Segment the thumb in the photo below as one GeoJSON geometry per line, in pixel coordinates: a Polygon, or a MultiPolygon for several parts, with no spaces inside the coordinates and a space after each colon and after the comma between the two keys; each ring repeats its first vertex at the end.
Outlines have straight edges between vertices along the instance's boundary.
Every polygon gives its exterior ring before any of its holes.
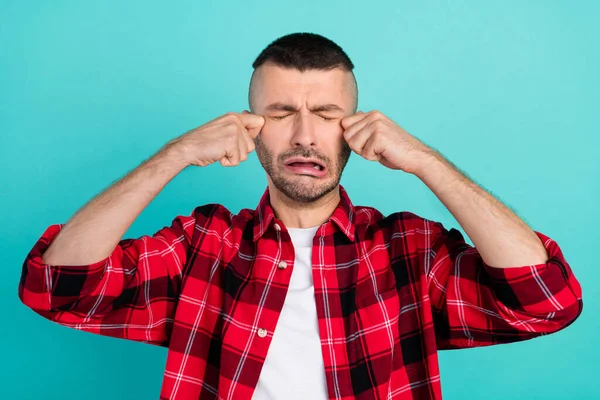
{"type": "Polygon", "coordinates": [[[244,110],[245,111],[238,115],[240,119],[245,128],[249,130],[261,129],[265,122],[264,117],[258,115],[252,114],[244,110]]]}
{"type": "Polygon", "coordinates": [[[357,111],[355,114],[348,116],[344,118],[340,121],[343,128],[347,129],[354,124],[364,118],[363,114],[365,114],[361,111],[357,111]]]}

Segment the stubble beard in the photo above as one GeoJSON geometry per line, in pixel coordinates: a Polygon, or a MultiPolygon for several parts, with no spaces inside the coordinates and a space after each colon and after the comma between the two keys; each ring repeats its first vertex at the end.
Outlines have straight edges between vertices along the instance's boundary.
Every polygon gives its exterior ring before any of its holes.
{"type": "Polygon", "coordinates": [[[276,188],[292,201],[304,204],[312,203],[322,198],[332,191],[338,186],[344,169],[351,154],[351,150],[347,143],[344,143],[336,163],[332,166],[328,159],[320,156],[313,151],[308,149],[298,149],[285,152],[279,155],[276,161],[274,155],[263,143],[258,135],[254,140],[256,151],[260,162],[276,188]],[[283,161],[295,156],[310,158],[316,158],[325,163],[327,167],[327,176],[320,178],[304,175],[293,175],[288,172],[284,171],[283,161]]]}

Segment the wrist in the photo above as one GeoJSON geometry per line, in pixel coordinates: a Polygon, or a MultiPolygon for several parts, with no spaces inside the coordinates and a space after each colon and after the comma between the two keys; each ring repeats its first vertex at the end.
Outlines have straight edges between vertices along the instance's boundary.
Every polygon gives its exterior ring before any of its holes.
{"type": "Polygon", "coordinates": [[[445,161],[441,155],[435,151],[431,151],[425,152],[419,157],[420,161],[417,168],[415,170],[413,174],[422,180],[426,180],[433,176],[437,175],[439,173],[439,169],[444,167],[444,161],[445,161]]]}
{"type": "Polygon", "coordinates": [[[420,167],[415,173],[416,176],[432,190],[442,190],[449,189],[455,186],[461,175],[458,170],[454,167],[452,163],[447,160],[439,153],[433,153],[423,161],[420,167]]]}
{"type": "Polygon", "coordinates": [[[186,153],[182,147],[178,142],[171,142],[166,145],[159,151],[158,156],[165,161],[182,170],[191,164],[186,157],[186,153]]]}

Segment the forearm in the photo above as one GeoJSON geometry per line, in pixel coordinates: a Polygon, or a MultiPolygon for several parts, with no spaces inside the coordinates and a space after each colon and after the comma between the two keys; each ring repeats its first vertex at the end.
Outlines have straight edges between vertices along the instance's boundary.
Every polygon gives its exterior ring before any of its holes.
{"type": "Polygon", "coordinates": [[[491,195],[469,179],[438,153],[428,158],[416,175],[430,188],[456,219],[469,237],[486,263],[490,266],[504,268],[545,263],[548,259],[548,255],[542,243],[533,230],[514,213],[491,195]]]}
{"type": "Polygon", "coordinates": [[[173,178],[187,166],[172,147],[167,146],[146,161],[93,199],[73,215],[53,241],[43,256],[43,262],[52,265],[87,265],[109,256],[132,223],[143,210],[173,178]]]}

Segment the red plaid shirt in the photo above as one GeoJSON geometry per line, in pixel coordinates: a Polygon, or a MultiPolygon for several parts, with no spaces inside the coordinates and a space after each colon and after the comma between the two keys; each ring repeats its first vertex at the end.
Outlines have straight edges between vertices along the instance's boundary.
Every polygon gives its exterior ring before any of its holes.
{"type": "MultiPolygon", "coordinates": [[[[437,350],[481,346],[520,341],[557,331],[571,324],[582,311],[581,288],[556,242],[536,231],[550,256],[547,263],[504,269],[486,266],[476,249],[466,244],[460,232],[405,211],[385,216],[372,207],[353,206],[344,188],[340,187],[341,201],[327,222],[320,226],[314,238],[312,255],[314,290],[329,399],[441,399],[441,390],[437,350]]],[[[284,302],[295,259],[293,245],[285,226],[272,212],[267,188],[256,210],[244,209],[235,216],[220,204],[199,205],[190,216],[177,216],[170,225],[149,236],[122,240],[109,257],[87,266],[52,266],[41,263],[41,256],[64,225],[50,225],[25,259],[19,287],[19,299],[37,313],[61,325],[98,334],[155,344],[169,348],[160,399],[250,399],[256,386],[284,302]]]]}

